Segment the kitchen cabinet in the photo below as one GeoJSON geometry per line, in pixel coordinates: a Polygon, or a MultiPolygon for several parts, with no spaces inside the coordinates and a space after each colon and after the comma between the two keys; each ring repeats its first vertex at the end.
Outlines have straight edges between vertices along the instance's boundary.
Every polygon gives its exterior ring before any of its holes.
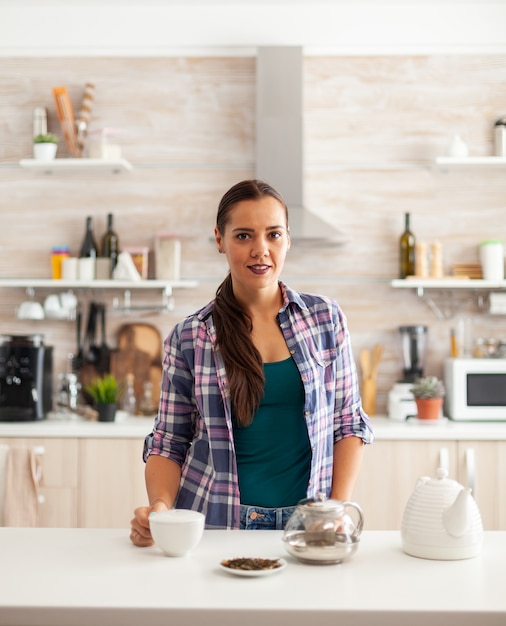
{"type": "Polygon", "coordinates": [[[42,471],[40,491],[41,501],[39,507],[39,526],[46,527],[72,528],[78,526],[78,440],[66,438],[2,438],[0,443],[12,447],[36,447],[40,453],[38,457],[42,471]]]}
{"type": "Polygon", "coordinates": [[[144,463],[142,459],[143,439],[81,439],[79,443],[80,466],[79,471],[79,526],[85,528],[123,528],[128,526],[133,514],[134,508],[147,504],[147,498],[144,477],[144,463]]]}
{"type": "Polygon", "coordinates": [[[92,528],[122,528],[128,526],[135,507],[148,503],[144,480],[144,463],[142,459],[143,438],[110,439],[42,438],[3,438],[0,443],[13,447],[37,447],[42,452],[39,456],[42,472],[38,525],[42,527],[69,528],[83,527],[92,528]]]}
{"type": "Polygon", "coordinates": [[[438,467],[443,466],[448,469],[449,477],[472,489],[482,517],[484,528],[488,530],[506,529],[506,441],[454,441],[446,440],[398,441],[378,441],[365,449],[363,467],[352,499],[363,508],[366,528],[370,530],[393,530],[400,529],[403,511],[419,477],[426,475],[434,477],[438,467]]]}

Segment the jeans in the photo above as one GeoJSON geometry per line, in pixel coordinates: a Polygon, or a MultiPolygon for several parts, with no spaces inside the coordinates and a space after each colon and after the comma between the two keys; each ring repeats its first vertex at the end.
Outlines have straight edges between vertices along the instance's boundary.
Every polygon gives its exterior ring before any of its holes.
{"type": "Polygon", "coordinates": [[[240,505],[240,530],[283,530],[288,520],[295,510],[296,506],[276,508],[269,508],[246,505],[240,505]]]}

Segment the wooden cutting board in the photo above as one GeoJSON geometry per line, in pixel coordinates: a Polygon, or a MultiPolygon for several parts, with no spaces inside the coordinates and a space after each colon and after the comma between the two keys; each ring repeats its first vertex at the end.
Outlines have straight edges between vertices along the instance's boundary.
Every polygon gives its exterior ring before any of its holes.
{"type": "Polygon", "coordinates": [[[161,365],[163,342],[160,332],[155,326],[145,323],[127,323],[120,327],[117,334],[117,348],[111,352],[111,372],[121,384],[125,384],[127,374],[132,373],[134,377],[134,388],[138,406],[143,394],[145,381],[151,381],[153,388],[153,401],[157,407],[159,398],[162,373],[161,365]]]}

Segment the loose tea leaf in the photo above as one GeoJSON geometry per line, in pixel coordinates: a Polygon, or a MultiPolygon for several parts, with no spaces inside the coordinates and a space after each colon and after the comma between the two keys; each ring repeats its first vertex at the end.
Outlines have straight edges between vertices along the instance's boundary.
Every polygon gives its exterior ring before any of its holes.
{"type": "Polygon", "coordinates": [[[243,557],[241,558],[237,558],[225,560],[221,562],[222,565],[231,569],[242,570],[270,570],[278,568],[282,565],[281,564],[278,559],[248,558],[243,557]]]}

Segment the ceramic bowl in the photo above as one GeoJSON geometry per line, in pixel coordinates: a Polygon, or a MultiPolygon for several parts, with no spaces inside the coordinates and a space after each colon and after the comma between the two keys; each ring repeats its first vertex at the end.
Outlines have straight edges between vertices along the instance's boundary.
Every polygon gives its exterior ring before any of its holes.
{"type": "Polygon", "coordinates": [[[150,528],[153,539],[156,545],[165,555],[169,556],[178,557],[183,556],[197,546],[201,539],[203,534],[205,520],[205,516],[199,512],[182,509],[173,509],[165,511],[157,512],[152,512],[149,517],[150,528]]]}

